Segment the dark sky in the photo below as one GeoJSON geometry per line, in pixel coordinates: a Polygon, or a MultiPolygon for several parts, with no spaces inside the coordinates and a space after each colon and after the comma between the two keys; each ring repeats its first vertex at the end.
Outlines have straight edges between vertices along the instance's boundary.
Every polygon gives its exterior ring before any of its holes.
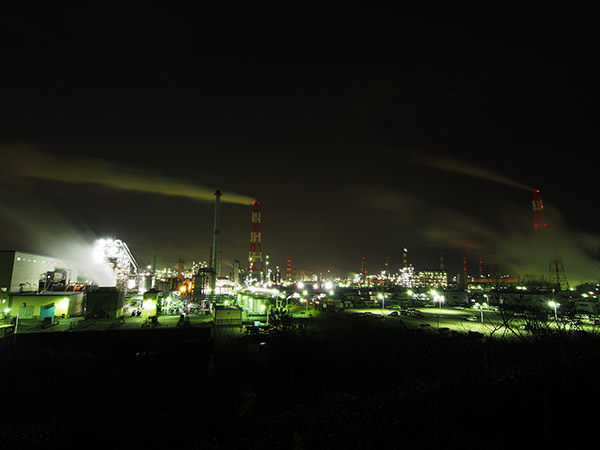
{"type": "Polygon", "coordinates": [[[7,159],[0,182],[6,214],[0,247],[43,252],[48,240],[59,242],[71,234],[100,237],[108,234],[126,241],[141,264],[158,257],[158,265],[209,258],[213,202],[176,195],[165,186],[186,185],[211,194],[217,187],[223,191],[222,242],[224,262],[248,257],[251,206],[225,202],[237,194],[260,200],[263,207],[263,248],[282,268],[289,257],[297,268],[345,274],[359,269],[361,256],[366,256],[372,271],[381,270],[386,255],[392,268],[400,267],[404,246],[417,267],[437,267],[440,252],[444,252],[449,270],[458,271],[461,255],[468,255],[475,273],[478,258],[490,261],[493,242],[507,270],[531,270],[528,264],[545,270],[548,261],[517,243],[530,241],[531,194],[525,187],[541,188],[555,233],[546,246],[552,254],[565,258],[565,269],[584,266],[587,278],[599,271],[593,259],[598,245],[595,211],[597,165],[593,160],[598,141],[592,106],[597,103],[593,15],[584,9],[540,10],[447,7],[423,10],[387,9],[356,1],[346,2],[343,8],[310,8],[301,3],[276,9],[258,7],[253,2],[205,2],[203,9],[184,10],[165,2],[134,7],[80,6],[75,9],[57,6],[31,11],[3,5],[0,147],[7,159]],[[121,180],[136,179],[136,189],[123,188],[121,180]]]}

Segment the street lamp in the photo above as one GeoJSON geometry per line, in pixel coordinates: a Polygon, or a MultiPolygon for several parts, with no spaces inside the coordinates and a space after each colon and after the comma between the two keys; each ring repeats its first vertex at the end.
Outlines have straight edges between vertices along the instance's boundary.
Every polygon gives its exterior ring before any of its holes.
{"type": "Polygon", "coordinates": [[[431,293],[433,296],[433,302],[439,302],[439,312],[437,318],[437,327],[439,331],[439,318],[441,314],[442,308],[442,304],[445,300],[444,296],[440,295],[438,295],[436,291],[432,289],[431,293]]]}
{"type": "Polygon", "coordinates": [[[548,305],[554,309],[555,321],[557,321],[557,308],[561,305],[558,303],[553,301],[549,301],[548,304],[548,305]]]}
{"type": "Polygon", "coordinates": [[[377,296],[380,301],[381,301],[382,305],[382,309],[385,309],[385,298],[384,294],[380,293],[377,296]]]}
{"type": "Polygon", "coordinates": [[[481,319],[481,323],[484,324],[483,306],[484,305],[478,304],[480,303],[475,303],[475,306],[479,308],[480,309],[481,319]]]}

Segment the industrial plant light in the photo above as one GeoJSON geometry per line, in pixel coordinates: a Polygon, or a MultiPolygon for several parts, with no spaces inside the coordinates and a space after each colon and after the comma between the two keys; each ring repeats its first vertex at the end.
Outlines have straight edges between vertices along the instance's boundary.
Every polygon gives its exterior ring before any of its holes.
{"type": "Polygon", "coordinates": [[[155,309],[156,309],[156,303],[152,300],[145,300],[142,305],[142,309],[146,310],[155,309]]]}

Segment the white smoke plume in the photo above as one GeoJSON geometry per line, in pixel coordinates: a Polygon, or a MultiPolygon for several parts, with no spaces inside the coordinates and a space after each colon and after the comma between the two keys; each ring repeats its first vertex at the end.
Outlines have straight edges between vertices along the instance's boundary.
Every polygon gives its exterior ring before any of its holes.
{"type": "Polygon", "coordinates": [[[114,272],[103,262],[96,259],[93,254],[94,245],[96,238],[91,231],[87,230],[76,229],[51,210],[44,207],[38,207],[34,212],[33,210],[16,212],[12,210],[10,202],[3,200],[0,204],[4,210],[3,219],[12,229],[13,241],[20,246],[19,250],[24,250],[34,253],[59,259],[72,263],[77,271],[77,276],[84,279],[92,280],[100,286],[115,286],[116,281],[114,272]]]}
{"type": "Polygon", "coordinates": [[[453,158],[445,156],[436,156],[420,153],[412,153],[409,159],[414,163],[439,170],[466,175],[509,186],[514,188],[533,192],[534,188],[528,186],[502,174],[489,169],[485,168],[453,158]]]}
{"type": "MultiPolygon", "coordinates": [[[[125,167],[103,160],[85,157],[68,158],[44,152],[30,145],[21,144],[17,145],[4,146],[1,150],[3,157],[3,165],[0,169],[0,174],[4,179],[23,178],[55,181],[63,183],[94,184],[117,190],[133,191],[159,195],[184,197],[189,199],[212,202],[215,198],[213,189],[188,182],[180,179],[168,178],[156,173],[152,173],[147,170],[142,171],[134,167],[125,167]]],[[[221,202],[250,205],[255,201],[252,197],[224,191],[221,202]]]]}

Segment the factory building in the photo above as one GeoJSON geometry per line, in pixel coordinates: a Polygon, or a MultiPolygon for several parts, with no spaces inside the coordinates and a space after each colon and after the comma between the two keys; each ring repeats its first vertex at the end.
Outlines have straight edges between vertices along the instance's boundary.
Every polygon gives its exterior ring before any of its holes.
{"type": "Polygon", "coordinates": [[[0,298],[7,298],[8,293],[46,291],[64,291],[72,280],[77,279],[76,268],[69,262],[55,258],[23,252],[13,251],[0,251],[0,298]]]}
{"type": "Polygon", "coordinates": [[[436,288],[446,288],[448,285],[448,281],[447,272],[442,270],[422,270],[416,272],[415,281],[415,287],[436,288]]]}
{"type": "Polygon", "coordinates": [[[2,317],[15,317],[18,313],[20,318],[43,319],[47,317],[65,317],[82,314],[83,308],[83,292],[76,291],[72,283],[77,277],[77,271],[73,264],[67,261],[42,255],[16,251],[0,251],[0,312],[2,317]]]}

